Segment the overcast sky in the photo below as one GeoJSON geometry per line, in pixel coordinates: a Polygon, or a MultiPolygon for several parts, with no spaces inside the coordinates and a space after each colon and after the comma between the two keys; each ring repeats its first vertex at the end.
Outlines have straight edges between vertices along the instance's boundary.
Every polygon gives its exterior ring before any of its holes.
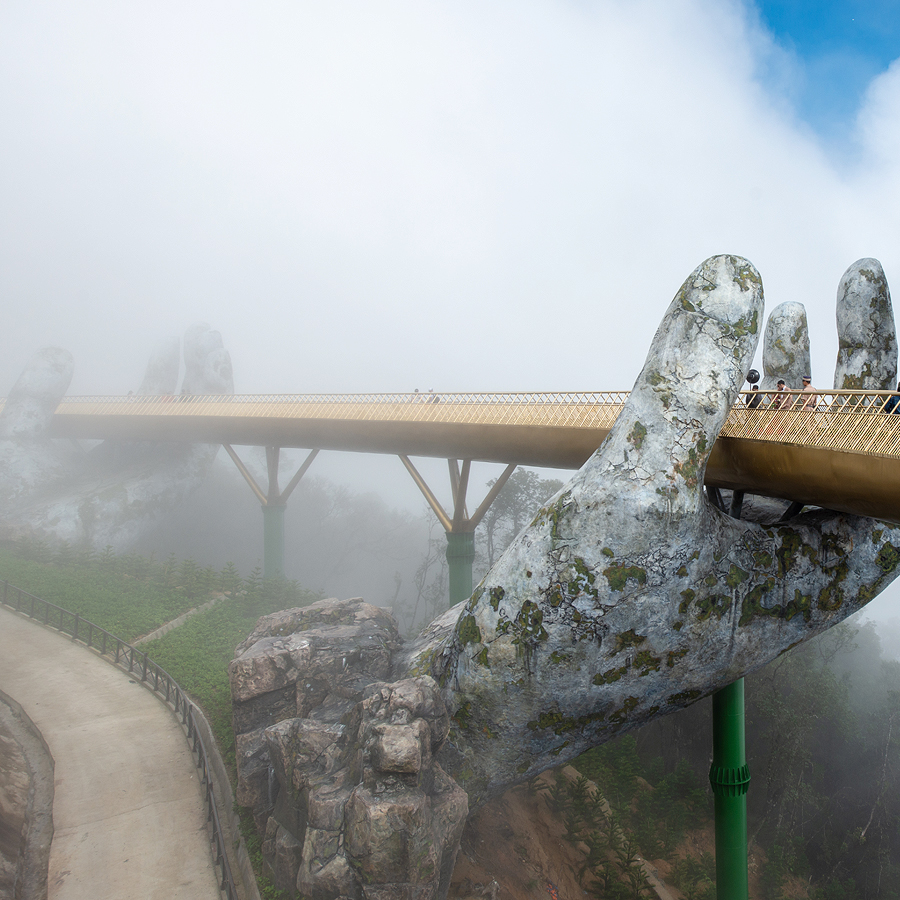
{"type": "Polygon", "coordinates": [[[805,303],[812,328],[814,383],[830,386],[835,360],[834,297],[842,271],[861,256],[877,256],[900,291],[900,15],[897,1],[756,3],[746,0],[330,0],[251,3],[5,0],[0,9],[0,282],[4,314],[0,383],[8,390],[33,351],[50,344],[69,348],[77,360],[71,393],[123,393],[136,388],[156,341],[203,320],[220,330],[233,359],[237,392],[287,392],[629,389],[660,317],[683,280],[704,258],[723,251],[748,257],[762,273],[768,309],[787,299],[805,303]]]}
{"type": "Polygon", "coordinates": [[[628,389],[660,317],[685,276],[706,257],[723,251],[748,257],[763,273],[768,309],[787,299],[805,302],[812,326],[815,383],[830,384],[835,358],[834,295],[842,271],[861,255],[881,258],[889,279],[900,281],[900,65],[891,64],[894,33],[878,44],[851,17],[861,4],[834,4],[838,12],[799,19],[817,26],[804,34],[778,7],[724,0],[550,0],[232,3],[7,0],[0,7],[0,286],[6,312],[0,382],[10,387],[30,354],[46,344],[68,347],[77,359],[72,393],[120,393],[136,388],[155,341],[202,320],[220,330],[233,358],[237,392],[628,389]],[[862,60],[841,90],[821,78],[841,34],[862,60]],[[828,19],[832,45],[820,33],[828,19]]]}

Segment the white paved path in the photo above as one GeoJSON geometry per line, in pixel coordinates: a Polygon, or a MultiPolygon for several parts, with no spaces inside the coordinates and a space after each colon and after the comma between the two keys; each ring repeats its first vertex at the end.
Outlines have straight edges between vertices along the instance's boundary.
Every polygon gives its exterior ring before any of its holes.
{"type": "Polygon", "coordinates": [[[148,690],[80,644],[0,606],[0,688],[19,702],[41,731],[55,760],[54,836],[50,851],[49,900],[219,900],[220,894],[206,830],[206,813],[199,777],[183,733],[169,710],[148,690]]]}

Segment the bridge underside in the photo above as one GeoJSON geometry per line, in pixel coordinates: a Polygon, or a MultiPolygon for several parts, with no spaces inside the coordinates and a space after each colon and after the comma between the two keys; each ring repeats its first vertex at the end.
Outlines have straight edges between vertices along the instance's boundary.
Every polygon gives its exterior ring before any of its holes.
{"type": "MultiPolygon", "coordinates": [[[[292,448],[317,449],[468,460],[567,469],[578,469],[609,434],[610,426],[507,424],[476,422],[379,420],[375,418],[346,419],[235,415],[235,403],[228,403],[228,415],[192,414],[187,404],[160,414],[136,414],[126,406],[127,414],[118,415],[107,409],[93,413],[83,409],[74,414],[58,410],[53,423],[54,437],[132,441],[183,441],[292,448]]],[[[900,523],[900,459],[879,454],[845,451],[782,441],[719,436],[707,466],[706,482],[709,486],[767,496],[900,523]]]]}

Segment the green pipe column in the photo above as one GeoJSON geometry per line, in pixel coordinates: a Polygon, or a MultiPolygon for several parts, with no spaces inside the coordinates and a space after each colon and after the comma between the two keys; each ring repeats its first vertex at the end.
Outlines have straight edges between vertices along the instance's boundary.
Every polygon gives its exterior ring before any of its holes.
{"type": "Polygon", "coordinates": [[[713,758],[709,776],[714,797],[716,861],[716,890],[718,900],[748,900],[748,863],[746,795],[750,779],[745,752],[744,683],[742,678],[713,694],[713,758]]]}
{"type": "Polygon", "coordinates": [[[449,569],[449,600],[451,606],[469,598],[473,591],[473,565],[475,557],[474,540],[474,532],[446,532],[447,542],[446,556],[449,569]]]}
{"type": "Polygon", "coordinates": [[[286,503],[268,503],[262,506],[264,522],[264,547],[263,570],[264,578],[279,578],[284,576],[284,519],[286,507],[286,503]]]}

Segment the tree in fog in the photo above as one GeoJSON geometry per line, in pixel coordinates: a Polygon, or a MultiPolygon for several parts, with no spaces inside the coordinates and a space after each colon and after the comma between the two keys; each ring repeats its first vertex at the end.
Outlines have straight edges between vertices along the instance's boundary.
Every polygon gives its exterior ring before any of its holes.
{"type": "MultiPolygon", "coordinates": [[[[563,487],[563,481],[555,479],[543,479],[536,472],[520,467],[510,477],[485,515],[476,533],[476,550],[479,570],[486,572],[492,567],[495,561],[509,545],[522,528],[531,521],[544,502],[563,487]]],[[[490,489],[496,482],[495,478],[486,483],[490,489]]]]}

